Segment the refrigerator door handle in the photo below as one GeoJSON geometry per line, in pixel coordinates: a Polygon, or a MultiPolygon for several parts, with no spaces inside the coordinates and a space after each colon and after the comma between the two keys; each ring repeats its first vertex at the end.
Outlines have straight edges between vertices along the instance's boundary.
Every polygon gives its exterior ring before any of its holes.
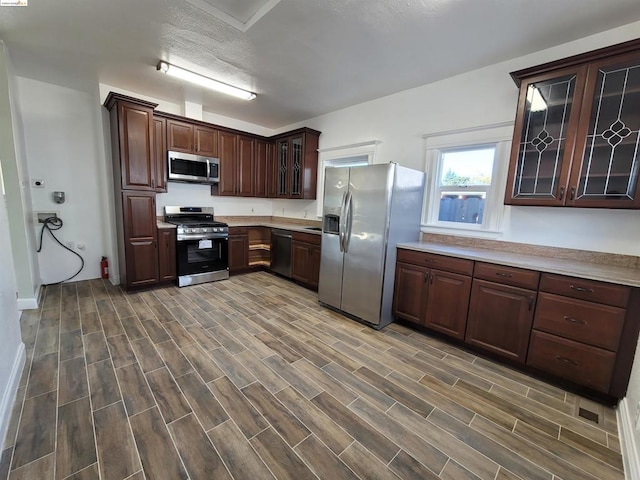
{"type": "Polygon", "coordinates": [[[352,226],[352,193],[348,191],[345,201],[345,229],[344,234],[343,249],[345,253],[348,253],[349,242],[351,234],[352,226]]]}
{"type": "Polygon", "coordinates": [[[339,244],[340,248],[340,252],[344,252],[344,245],[346,222],[345,214],[347,191],[343,192],[340,210],[340,217],[338,226],[339,244]]]}

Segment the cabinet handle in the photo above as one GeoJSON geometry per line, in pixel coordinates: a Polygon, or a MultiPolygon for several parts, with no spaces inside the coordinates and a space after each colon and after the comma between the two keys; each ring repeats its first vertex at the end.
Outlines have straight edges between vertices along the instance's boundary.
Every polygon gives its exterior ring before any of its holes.
{"type": "Polygon", "coordinates": [[[577,324],[586,325],[589,323],[586,321],[567,316],[564,316],[563,319],[572,323],[577,324]]]}
{"type": "Polygon", "coordinates": [[[576,367],[580,365],[579,364],[577,361],[570,359],[566,357],[558,356],[556,356],[555,359],[564,363],[572,365],[576,367]]]}
{"type": "Polygon", "coordinates": [[[424,283],[426,284],[428,282],[429,278],[429,274],[430,273],[426,272],[424,274],[424,283]]]}
{"type": "Polygon", "coordinates": [[[528,310],[531,311],[533,307],[534,299],[533,297],[529,297],[528,302],[528,310]]]}
{"type": "Polygon", "coordinates": [[[513,275],[509,273],[496,272],[496,275],[499,276],[509,278],[513,277],[513,275]]]}
{"type": "Polygon", "coordinates": [[[571,187],[570,196],[570,200],[574,200],[575,195],[576,191],[576,187],[571,187]]]}
{"type": "Polygon", "coordinates": [[[594,290],[590,288],[587,288],[576,286],[572,285],[570,285],[570,289],[574,290],[578,292],[589,293],[594,293],[594,290]]]}
{"type": "Polygon", "coordinates": [[[434,275],[432,272],[430,275],[430,283],[433,284],[434,279],[434,275]]]}
{"type": "Polygon", "coordinates": [[[155,179],[154,181],[152,178],[151,183],[152,188],[155,188],[155,179]]]}
{"type": "Polygon", "coordinates": [[[565,187],[563,185],[560,189],[559,194],[559,200],[563,200],[564,195],[565,191],[565,187]]]}

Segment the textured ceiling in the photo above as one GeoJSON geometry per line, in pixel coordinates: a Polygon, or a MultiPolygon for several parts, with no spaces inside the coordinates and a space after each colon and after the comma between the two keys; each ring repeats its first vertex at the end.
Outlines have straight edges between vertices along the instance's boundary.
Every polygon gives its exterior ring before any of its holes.
{"type": "MultiPolygon", "coordinates": [[[[241,30],[185,0],[29,0],[29,7],[0,7],[0,38],[6,42],[16,74],[81,88],[100,82],[179,104],[186,100],[202,103],[204,110],[269,127],[276,128],[355,104],[562,43],[640,19],[638,0],[540,0],[533,2],[518,0],[298,0],[264,1],[243,0],[232,14],[247,18],[258,3],[272,7],[245,31],[241,30]],[[248,103],[185,85],[156,71],[155,65],[161,59],[258,93],[258,98],[248,103]]],[[[230,9],[231,0],[216,0],[219,9],[230,9]]]]}

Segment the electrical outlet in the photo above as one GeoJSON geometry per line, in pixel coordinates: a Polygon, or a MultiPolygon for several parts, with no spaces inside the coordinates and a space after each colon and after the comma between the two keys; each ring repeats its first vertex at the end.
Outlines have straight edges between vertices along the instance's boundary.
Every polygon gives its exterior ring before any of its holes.
{"type": "Polygon", "coordinates": [[[639,401],[636,407],[635,417],[634,421],[634,425],[636,430],[640,430],[640,401],[639,401]]]}
{"type": "Polygon", "coordinates": [[[32,179],[31,183],[33,188],[44,188],[45,186],[45,180],[43,179],[32,179]]]}

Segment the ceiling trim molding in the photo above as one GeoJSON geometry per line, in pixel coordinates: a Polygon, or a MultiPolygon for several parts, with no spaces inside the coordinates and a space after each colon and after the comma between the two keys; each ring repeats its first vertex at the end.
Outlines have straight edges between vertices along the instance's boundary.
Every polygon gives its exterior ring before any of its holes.
{"type": "Polygon", "coordinates": [[[381,141],[377,140],[372,141],[364,142],[345,145],[333,147],[324,148],[316,150],[320,153],[323,153],[335,151],[364,147],[374,147],[382,143],[381,141]]]}
{"type": "Polygon", "coordinates": [[[278,4],[282,0],[269,0],[250,17],[246,22],[242,22],[204,0],[186,0],[187,2],[200,9],[214,16],[220,20],[239,30],[244,33],[247,31],[265,15],[278,4]]]}

